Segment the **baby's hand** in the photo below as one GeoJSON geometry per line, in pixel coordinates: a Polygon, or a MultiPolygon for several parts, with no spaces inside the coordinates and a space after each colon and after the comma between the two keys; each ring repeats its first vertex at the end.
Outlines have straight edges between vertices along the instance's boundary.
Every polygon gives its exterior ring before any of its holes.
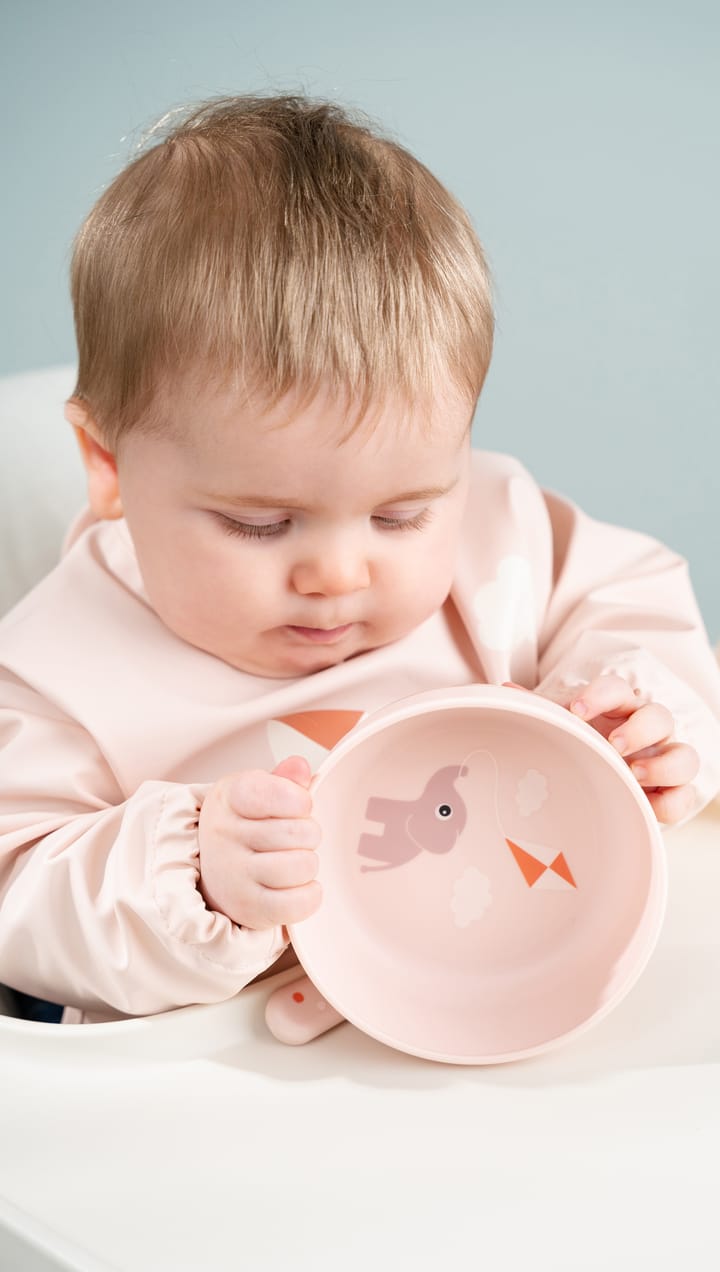
{"type": "Polygon", "coordinates": [[[244,928],[261,929],[298,922],[316,912],[321,900],[321,886],[315,879],[319,864],[316,850],[320,841],[320,826],[311,818],[312,800],[307,788],[312,776],[306,760],[293,756],[279,764],[272,774],[264,771],[243,771],[219,780],[210,789],[201,808],[199,820],[200,872],[199,888],[208,907],[222,913],[244,928]]]}
{"type": "Polygon", "coordinates": [[[694,797],[690,783],[699,771],[700,761],[697,752],[689,745],[670,741],[674,727],[673,716],[666,707],[653,702],[641,705],[638,692],[617,674],[600,675],[576,692],[569,705],[571,712],[591,723],[617,750],[626,760],[632,772],[644,790],[659,822],[673,824],[683,819],[692,808],[694,797]]]}

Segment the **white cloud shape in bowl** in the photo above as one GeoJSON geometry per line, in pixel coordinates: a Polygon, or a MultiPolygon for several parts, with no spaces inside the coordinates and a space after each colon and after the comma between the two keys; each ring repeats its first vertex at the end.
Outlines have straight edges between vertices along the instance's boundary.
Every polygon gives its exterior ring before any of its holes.
{"type": "Polygon", "coordinates": [[[546,777],[536,769],[529,769],[518,782],[515,797],[516,805],[521,816],[526,817],[539,810],[546,801],[549,794],[548,783],[546,777]]]}
{"type": "Polygon", "coordinates": [[[464,928],[483,917],[493,900],[489,878],[476,867],[470,866],[455,880],[451,908],[456,926],[464,928]]]}

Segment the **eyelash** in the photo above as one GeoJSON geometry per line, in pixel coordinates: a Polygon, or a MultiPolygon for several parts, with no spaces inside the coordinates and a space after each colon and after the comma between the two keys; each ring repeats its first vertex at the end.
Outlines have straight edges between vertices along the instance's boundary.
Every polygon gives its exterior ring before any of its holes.
{"type": "MultiPolygon", "coordinates": [[[[266,525],[254,525],[237,521],[218,513],[222,526],[227,534],[255,541],[279,537],[286,532],[291,523],[287,520],[266,525]]],[[[399,519],[375,516],[373,520],[384,530],[394,531],[419,530],[425,527],[432,518],[432,511],[428,507],[410,519],[399,519]]]]}
{"type": "Polygon", "coordinates": [[[432,511],[427,507],[410,519],[400,519],[381,517],[375,517],[372,519],[384,529],[393,530],[399,530],[422,529],[428,524],[432,517],[432,511]]]}
{"type": "Polygon", "coordinates": [[[290,522],[284,521],[267,525],[255,525],[238,522],[224,516],[220,516],[221,523],[226,533],[232,536],[238,536],[250,540],[267,539],[277,537],[284,533],[290,522]]]}

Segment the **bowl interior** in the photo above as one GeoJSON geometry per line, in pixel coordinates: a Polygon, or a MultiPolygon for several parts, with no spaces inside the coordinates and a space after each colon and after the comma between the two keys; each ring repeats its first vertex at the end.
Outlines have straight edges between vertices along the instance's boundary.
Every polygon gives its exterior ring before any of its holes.
{"type": "Polygon", "coordinates": [[[657,839],[642,800],[601,738],[586,742],[557,724],[518,710],[458,705],[397,720],[330,756],[319,775],[314,795],[315,815],[323,828],[320,875],[325,897],[317,915],[293,928],[292,940],[306,972],[333,1006],[366,1032],[403,1050],[456,1062],[491,1062],[535,1051],[605,1013],[632,984],[650,955],[661,921],[665,894],[657,870],[657,839]]]}

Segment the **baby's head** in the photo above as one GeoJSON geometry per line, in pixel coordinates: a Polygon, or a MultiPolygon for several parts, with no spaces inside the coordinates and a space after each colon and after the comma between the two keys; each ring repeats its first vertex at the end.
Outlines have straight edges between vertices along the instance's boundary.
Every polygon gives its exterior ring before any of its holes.
{"type": "Polygon", "coordinates": [[[441,606],[450,587],[467,484],[470,421],[490,360],[493,327],[489,280],[483,253],[466,214],[444,187],[408,152],[335,106],[293,97],[242,97],[211,102],[187,115],[121,173],[98,201],[78,235],[71,269],[79,358],[78,381],[66,411],[82,445],[93,511],[101,518],[126,516],[149,600],[165,624],[189,642],[251,673],[281,677],[313,671],[404,635],[441,606]]]}

